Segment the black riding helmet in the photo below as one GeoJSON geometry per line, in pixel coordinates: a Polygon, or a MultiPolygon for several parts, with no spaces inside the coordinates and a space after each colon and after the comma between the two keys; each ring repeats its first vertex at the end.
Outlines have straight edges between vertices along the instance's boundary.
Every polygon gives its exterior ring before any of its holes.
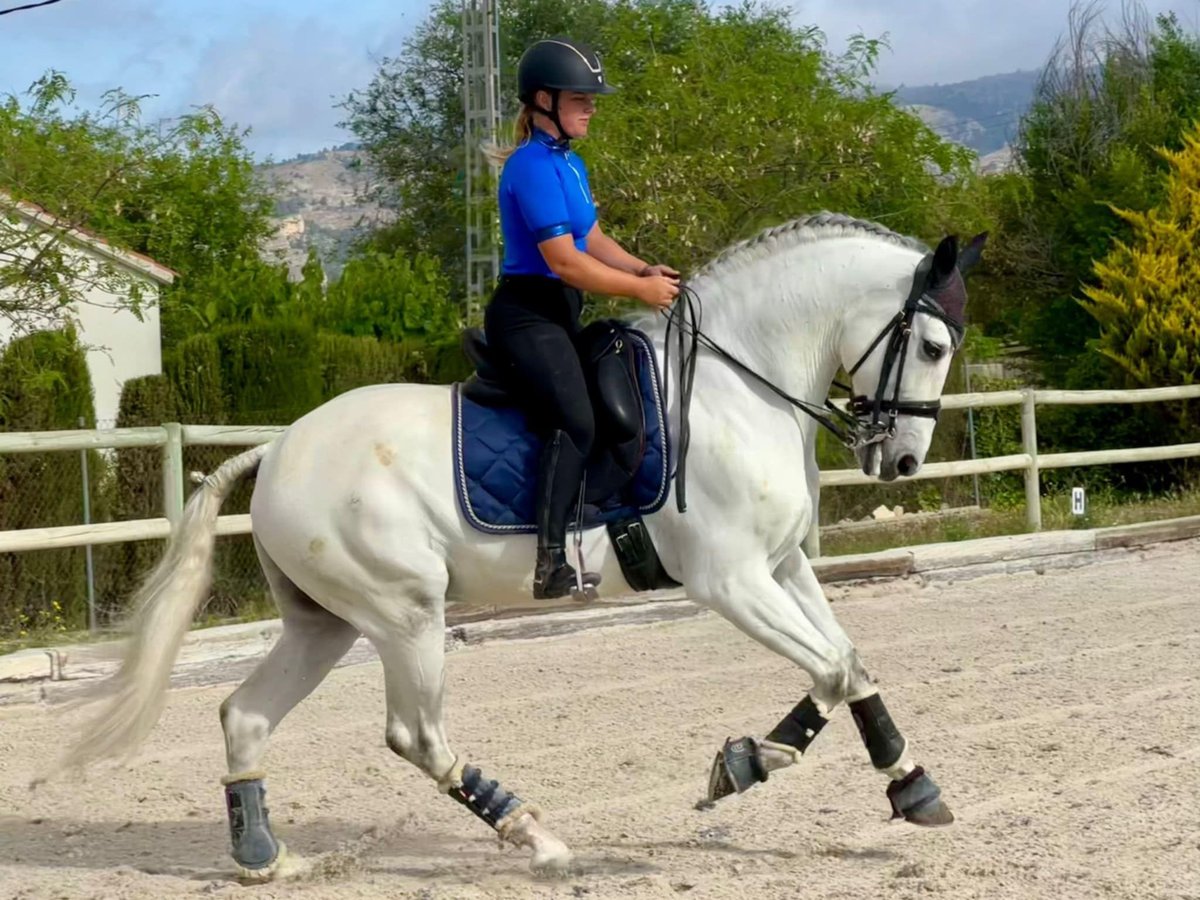
{"type": "Polygon", "coordinates": [[[558,117],[559,94],[562,90],[596,94],[613,94],[617,89],[606,82],[603,66],[597,53],[586,45],[563,37],[555,37],[536,42],[523,53],[518,65],[518,97],[524,104],[550,117],[565,141],[565,134],[558,117]],[[537,90],[548,90],[552,99],[551,108],[546,110],[535,103],[537,90]]]}

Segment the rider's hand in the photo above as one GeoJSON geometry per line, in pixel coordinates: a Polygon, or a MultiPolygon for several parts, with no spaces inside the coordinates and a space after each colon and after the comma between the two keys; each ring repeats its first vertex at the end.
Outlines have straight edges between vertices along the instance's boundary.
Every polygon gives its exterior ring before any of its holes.
{"type": "Polygon", "coordinates": [[[672,267],[664,264],[646,265],[639,274],[644,277],[652,275],[656,275],[665,276],[677,279],[679,278],[680,273],[672,267]]]}
{"type": "Polygon", "coordinates": [[[643,276],[640,280],[637,296],[643,302],[657,309],[664,309],[669,307],[679,292],[678,280],[658,274],[643,276]]]}

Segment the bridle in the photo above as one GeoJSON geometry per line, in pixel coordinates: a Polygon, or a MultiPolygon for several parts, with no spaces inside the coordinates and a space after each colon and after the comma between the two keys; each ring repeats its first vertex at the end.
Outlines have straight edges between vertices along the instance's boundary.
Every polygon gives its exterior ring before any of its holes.
{"type": "MultiPolygon", "coordinates": [[[[899,396],[909,341],[916,314],[924,313],[942,321],[951,333],[953,342],[952,353],[961,345],[964,332],[963,326],[951,318],[929,292],[933,257],[927,254],[917,267],[911,291],[902,308],[883,328],[848,373],[852,377],[886,339],[887,344],[874,398],[859,394],[851,397],[848,407],[854,418],[853,442],[842,441],[852,449],[880,442],[895,435],[897,416],[904,415],[937,419],[941,408],[941,400],[901,400],[899,396]],[[893,367],[897,369],[892,399],[884,398],[893,367]]],[[[837,387],[852,392],[850,387],[834,381],[837,387]]]]}
{"type": "Polygon", "coordinates": [[[669,311],[663,313],[667,320],[664,348],[664,409],[666,405],[672,331],[676,333],[679,359],[680,420],[676,476],[676,496],[679,512],[686,510],[685,481],[686,459],[690,436],[689,412],[698,346],[704,346],[830,431],[841,444],[854,451],[895,436],[898,416],[905,415],[937,419],[941,408],[941,398],[929,400],[901,400],[900,393],[907,350],[916,316],[923,313],[943,321],[952,334],[954,353],[962,343],[964,326],[949,316],[932,294],[933,254],[927,254],[916,267],[911,290],[900,311],[884,326],[847,374],[853,376],[882,344],[885,354],[874,396],[852,395],[852,388],[835,381],[834,385],[851,393],[846,412],[827,398],[822,407],[791,395],[734,357],[701,330],[703,307],[696,290],[681,283],[679,297],[669,311]],[[887,386],[894,368],[896,376],[891,398],[887,398],[887,386]]]}

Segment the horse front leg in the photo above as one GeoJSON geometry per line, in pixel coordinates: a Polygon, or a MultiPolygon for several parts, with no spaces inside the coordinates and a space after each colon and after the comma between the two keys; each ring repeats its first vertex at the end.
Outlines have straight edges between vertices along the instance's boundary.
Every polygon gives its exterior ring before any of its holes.
{"type": "Polygon", "coordinates": [[[716,566],[719,576],[695,579],[685,586],[689,597],[721,614],[743,633],[804,669],[814,681],[811,691],[764,737],[729,738],[717,755],[711,771],[707,799],[711,803],[766,780],[770,772],[796,763],[828,721],[831,711],[842,701],[851,680],[849,669],[856,661],[852,647],[841,630],[822,629],[805,610],[805,598],[792,595],[773,575],[765,561],[732,569],[716,566]]]}
{"type": "Polygon", "coordinates": [[[797,549],[770,575],[764,569],[751,569],[720,581],[710,593],[706,603],[751,637],[805,669],[813,680],[813,689],[762,738],[728,739],[712,764],[707,801],[711,803],[767,780],[770,772],[798,762],[841,701],[847,702],[874,765],[892,779],[887,792],[894,814],[921,825],[947,824],[954,819],[940,799],[940,791],[922,768],[911,763],[906,744],[896,728],[847,635],[837,621],[807,559],[797,549]]]}
{"type": "MultiPolygon", "coordinates": [[[[876,686],[869,677],[848,637],[837,620],[806,556],[797,549],[785,559],[776,570],[775,576],[784,590],[797,599],[809,620],[834,643],[845,649],[849,657],[843,670],[846,680],[839,686],[874,767],[891,779],[886,793],[892,807],[893,818],[903,818],[915,824],[930,826],[949,825],[954,816],[940,797],[940,790],[923,768],[913,761],[906,738],[900,733],[889,713],[876,686]]],[[[812,699],[807,696],[777,728],[796,730],[797,724],[812,721],[812,699]]]]}

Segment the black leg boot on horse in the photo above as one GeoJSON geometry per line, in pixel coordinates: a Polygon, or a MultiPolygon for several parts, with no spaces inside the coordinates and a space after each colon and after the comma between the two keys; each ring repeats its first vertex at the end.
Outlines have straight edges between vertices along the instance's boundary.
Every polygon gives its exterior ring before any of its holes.
{"type": "Polygon", "coordinates": [[[588,599],[588,594],[602,580],[598,574],[584,571],[580,577],[566,557],[566,528],[568,519],[579,496],[587,459],[564,431],[554,430],[550,435],[542,452],[536,509],[538,541],[533,587],[534,599],[550,599],[574,594],[581,595],[577,599],[588,599]]]}

